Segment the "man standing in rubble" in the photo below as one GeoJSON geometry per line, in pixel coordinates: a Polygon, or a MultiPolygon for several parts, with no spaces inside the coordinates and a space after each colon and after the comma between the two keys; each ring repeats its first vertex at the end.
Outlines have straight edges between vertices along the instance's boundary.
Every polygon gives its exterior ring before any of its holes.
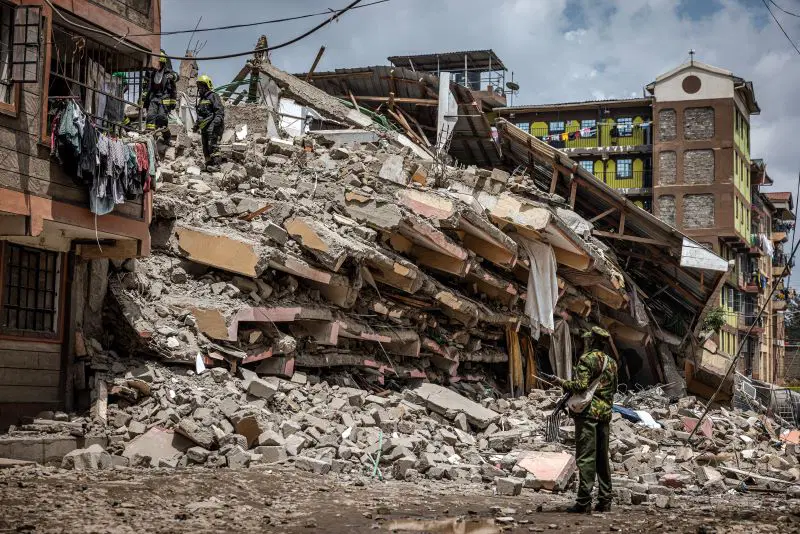
{"type": "Polygon", "coordinates": [[[147,111],[146,124],[146,129],[150,131],[161,130],[164,144],[169,145],[171,138],[171,134],[168,127],[168,115],[177,106],[177,87],[178,75],[173,70],[163,48],[160,55],[158,68],[151,73],[147,90],[143,96],[143,104],[147,111]]]}
{"type": "Polygon", "coordinates": [[[571,513],[587,513],[591,511],[592,498],[591,494],[596,476],[598,480],[598,501],[595,507],[596,511],[604,512],[610,510],[612,496],[611,465],[609,447],[610,425],[614,395],[617,389],[617,362],[609,355],[608,344],[610,337],[609,333],[597,325],[583,334],[586,344],[585,352],[580,358],[573,372],[574,380],[566,380],[553,376],[553,381],[558,384],[567,392],[574,394],[584,393],[592,387],[593,382],[597,380],[597,386],[588,406],[580,413],[570,412],[575,421],[576,459],[579,474],[579,488],[576,502],[566,510],[571,513]]]}
{"type": "Polygon", "coordinates": [[[196,106],[197,116],[197,121],[194,126],[194,131],[201,131],[203,152],[205,160],[206,169],[213,168],[219,164],[219,142],[224,130],[224,109],[221,99],[213,90],[213,83],[210,77],[204,74],[198,77],[197,85],[198,91],[198,102],[196,106]]]}

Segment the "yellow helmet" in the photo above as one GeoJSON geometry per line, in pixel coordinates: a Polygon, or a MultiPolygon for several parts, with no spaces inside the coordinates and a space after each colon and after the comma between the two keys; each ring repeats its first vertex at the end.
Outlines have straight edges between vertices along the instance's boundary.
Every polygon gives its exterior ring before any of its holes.
{"type": "Polygon", "coordinates": [[[162,48],[160,51],[159,63],[167,63],[167,57],[166,53],[162,48]]]}
{"type": "Polygon", "coordinates": [[[201,83],[205,84],[209,89],[213,89],[213,83],[211,79],[208,75],[204,74],[203,74],[198,77],[197,82],[198,84],[201,83]]]}

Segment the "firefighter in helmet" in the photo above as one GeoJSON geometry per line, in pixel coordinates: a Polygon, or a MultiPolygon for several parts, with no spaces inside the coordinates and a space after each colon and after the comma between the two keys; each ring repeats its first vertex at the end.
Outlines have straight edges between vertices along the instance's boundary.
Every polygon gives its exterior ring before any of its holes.
{"type": "Polygon", "coordinates": [[[161,51],[158,68],[151,73],[147,90],[144,95],[143,105],[147,111],[146,128],[150,131],[161,130],[164,143],[169,144],[171,137],[168,127],[168,115],[177,106],[177,87],[178,75],[173,70],[164,50],[161,51]]]}
{"type": "Polygon", "coordinates": [[[213,90],[213,82],[208,75],[203,74],[199,76],[197,81],[198,99],[196,107],[197,115],[197,121],[194,126],[194,131],[201,132],[203,151],[206,167],[215,167],[220,163],[219,144],[224,128],[224,109],[221,99],[213,90]]]}

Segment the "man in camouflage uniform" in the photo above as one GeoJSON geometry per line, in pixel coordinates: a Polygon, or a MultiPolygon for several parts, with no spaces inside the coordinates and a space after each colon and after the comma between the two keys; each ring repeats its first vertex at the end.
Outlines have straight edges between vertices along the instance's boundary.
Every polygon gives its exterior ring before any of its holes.
{"type": "Polygon", "coordinates": [[[554,380],[567,392],[578,393],[586,391],[597,377],[601,377],[591,402],[582,413],[571,413],[575,421],[576,459],[579,475],[579,488],[576,503],[566,510],[572,513],[589,513],[591,509],[591,494],[596,475],[598,480],[598,501],[595,511],[609,511],[612,498],[611,467],[609,448],[610,425],[614,395],[617,389],[617,363],[604,349],[610,337],[608,331],[596,326],[583,335],[587,343],[586,350],[579,360],[573,372],[574,380],[564,380],[554,376],[554,380]]]}

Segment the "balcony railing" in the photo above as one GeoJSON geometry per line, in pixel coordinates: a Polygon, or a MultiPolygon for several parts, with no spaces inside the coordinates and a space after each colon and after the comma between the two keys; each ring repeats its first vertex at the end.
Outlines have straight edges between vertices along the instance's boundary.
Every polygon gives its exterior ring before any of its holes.
{"type": "Polygon", "coordinates": [[[789,262],[789,256],[784,253],[776,253],[773,257],[772,261],[773,267],[783,267],[787,265],[787,261],[790,268],[793,268],[794,264],[794,261],[789,262]]]}
{"type": "Polygon", "coordinates": [[[592,148],[622,146],[639,146],[652,144],[646,128],[642,128],[636,125],[625,131],[611,125],[602,125],[594,129],[594,134],[588,136],[580,135],[580,128],[568,125],[563,132],[550,132],[547,127],[531,127],[530,131],[531,135],[542,139],[555,148],[592,148]],[[567,140],[552,138],[564,133],[568,136],[567,140]]]}
{"type": "Polygon", "coordinates": [[[652,170],[646,170],[638,171],[634,170],[627,175],[621,174],[617,171],[610,171],[597,173],[593,173],[597,179],[617,189],[652,188],[652,170]]]}
{"type": "Polygon", "coordinates": [[[775,233],[790,233],[794,227],[794,222],[788,221],[774,221],[772,227],[772,231],[775,233]]]}

